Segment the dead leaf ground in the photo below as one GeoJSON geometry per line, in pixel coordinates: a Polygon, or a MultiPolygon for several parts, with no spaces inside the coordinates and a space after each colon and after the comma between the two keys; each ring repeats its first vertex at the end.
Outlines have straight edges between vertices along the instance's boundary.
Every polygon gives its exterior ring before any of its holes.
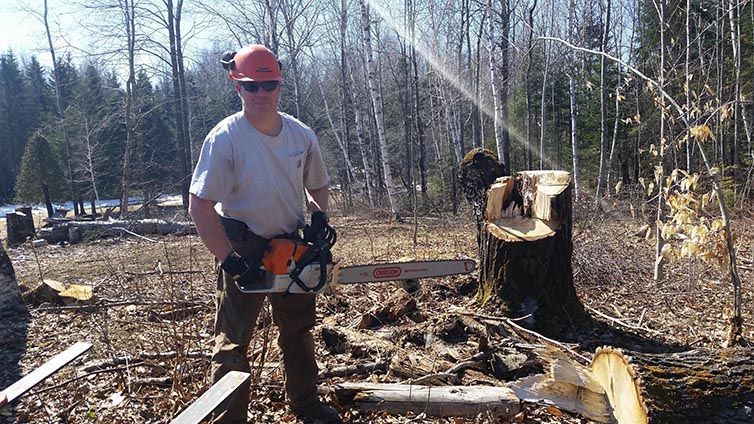
{"type": "MultiPolygon", "coordinates": [[[[8,250],[21,287],[30,287],[42,277],[94,287],[94,301],[63,306],[29,306],[22,332],[1,343],[4,361],[14,357],[18,363],[3,363],[4,368],[16,368],[23,375],[75,342],[86,339],[95,345],[87,355],[40,385],[13,407],[13,422],[66,423],[166,423],[208,388],[209,354],[212,344],[214,273],[212,259],[197,236],[162,237],[155,243],[135,238],[91,240],[75,246],[46,246],[33,250],[29,245],[8,250]]],[[[574,268],[576,288],[585,305],[625,324],[635,327],[635,333],[658,332],[664,340],[692,347],[718,347],[725,336],[725,310],[731,303],[731,287],[722,273],[700,263],[671,264],[666,282],[652,283],[653,243],[632,235],[642,222],[616,210],[598,212],[578,209],[574,221],[574,268]]],[[[391,223],[375,215],[336,216],[331,220],[339,235],[334,257],[347,265],[405,258],[434,259],[476,255],[474,220],[468,211],[458,216],[442,215],[419,218],[417,223],[391,223]]],[[[451,317],[451,307],[477,308],[470,290],[477,275],[442,278],[423,282],[416,301],[423,320],[401,319],[372,330],[359,330],[418,354],[434,354],[441,348],[445,359],[459,359],[477,352],[476,338],[470,336],[451,343],[443,341],[430,346],[416,341],[416,334],[433,334],[451,317]]],[[[314,330],[322,369],[380,358],[379,350],[348,348],[340,352],[325,345],[320,336],[323,326],[353,328],[364,313],[384,301],[399,287],[391,283],[341,287],[337,293],[319,298],[319,326],[314,330]]],[[[285,410],[275,330],[268,314],[263,313],[251,347],[255,401],[250,408],[252,423],[293,423],[297,420],[285,410]]],[[[745,336],[754,341],[752,309],[752,218],[741,215],[734,221],[742,265],[745,336]]],[[[493,423],[495,419],[482,415],[470,420],[362,413],[340,406],[347,423],[493,423]]],[[[541,423],[588,422],[552,407],[528,405],[519,422],[541,423]]],[[[326,387],[344,380],[397,381],[393,376],[377,373],[367,377],[328,378],[321,382],[326,387]]],[[[464,384],[501,384],[480,373],[465,376],[464,384]]],[[[498,338],[495,343],[514,343],[498,338]]],[[[329,394],[325,399],[337,403],[329,394]]]]}

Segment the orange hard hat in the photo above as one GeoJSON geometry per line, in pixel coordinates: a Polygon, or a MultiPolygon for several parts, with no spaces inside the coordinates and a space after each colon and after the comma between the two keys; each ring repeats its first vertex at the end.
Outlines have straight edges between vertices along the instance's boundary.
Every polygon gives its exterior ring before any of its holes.
{"type": "Polygon", "coordinates": [[[280,65],[274,53],[264,46],[259,44],[251,44],[239,50],[233,57],[228,66],[230,79],[240,81],[282,81],[280,65]]]}

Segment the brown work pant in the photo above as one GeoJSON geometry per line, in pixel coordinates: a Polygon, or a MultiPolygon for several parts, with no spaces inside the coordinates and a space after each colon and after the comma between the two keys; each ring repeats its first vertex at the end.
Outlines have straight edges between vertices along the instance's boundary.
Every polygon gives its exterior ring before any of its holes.
{"type": "MultiPolygon", "coordinates": [[[[250,372],[247,352],[259,313],[267,296],[272,306],[273,320],[279,330],[278,344],[282,352],[285,378],[285,387],[291,407],[300,407],[310,405],[318,400],[316,382],[318,371],[315,356],[313,337],[310,331],[315,326],[315,294],[295,294],[285,295],[281,293],[261,294],[246,294],[239,291],[232,279],[220,270],[217,279],[215,330],[215,344],[212,357],[212,377],[213,383],[217,382],[228,372],[233,370],[250,372]]],[[[246,422],[251,383],[247,382],[227,401],[217,411],[213,422],[221,423],[238,422],[246,422]]],[[[254,237],[248,240],[231,242],[235,250],[243,257],[261,256],[266,245],[266,240],[254,237]]]]}

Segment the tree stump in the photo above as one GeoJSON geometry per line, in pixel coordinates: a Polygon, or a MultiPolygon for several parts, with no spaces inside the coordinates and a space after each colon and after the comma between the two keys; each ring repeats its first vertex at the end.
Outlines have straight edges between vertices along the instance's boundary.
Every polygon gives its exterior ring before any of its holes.
{"type": "Polygon", "coordinates": [[[484,212],[484,224],[481,232],[480,273],[479,297],[484,301],[497,300],[504,314],[511,317],[524,317],[522,324],[543,334],[557,338],[570,330],[578,329],[588,321],[588,316],[578,298],[574,287],[571,261],[572,253],[572,185],[569,172],[561,171],[525,171],[512,176],[498,178],[488,191],[486,206],[484,212]]]}
{"type": "Polygon", "coordinates": [[[629,355],[617,349],[606,347],[597,350],[591,366],[593,375],[605,389],[617,423],[754,423],[754,352],[748,348],[729,348],[718,350],[701,349],[671,354],[646,354],[633,352],[629,355]]]}
{"type": "Polygon", "coordinates": [[[7,241],[9,247],[14,247],[26,241],[28,237],[34,237],[35,233],[35,229],[31,207],[16,208],[18,209],[13,213],[6,214],[6,223],[8,236],[7,241]]]}

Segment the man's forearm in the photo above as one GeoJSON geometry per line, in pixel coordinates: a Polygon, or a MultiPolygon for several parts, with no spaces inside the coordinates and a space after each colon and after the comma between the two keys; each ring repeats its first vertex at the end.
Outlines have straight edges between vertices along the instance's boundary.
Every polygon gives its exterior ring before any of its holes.
{"type": "Polygon", "coordinates": [[[233,249],[225,233],[218,214],[214,209],[215,202],[206,200],[191,194],[190,197],[189,212],[196,227],[197,231],[203,242],[208,249],[219,261],[223,261],[230,253],[233,249]]]}
{"type": "Polygon", "coordinates": [[[306,190],[307,194],[308,206],[309,210],[313,212],[316,211],[320,211],[327,212],[328,207],[329,193],[329,186],[327,185],[321,188],[312,190],[306,190]]]}

